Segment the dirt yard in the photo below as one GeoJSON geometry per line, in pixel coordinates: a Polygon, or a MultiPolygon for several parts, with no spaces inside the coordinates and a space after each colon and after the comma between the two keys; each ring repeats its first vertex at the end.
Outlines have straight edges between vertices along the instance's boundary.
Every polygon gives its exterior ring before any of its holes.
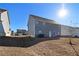
{"type": "Polygon", "coordinates": [[[79,38],[60,38],[61,39],[51,40],[42,41],[28,47],[21,47],[11,46],[9,47],[10,46],[6,46],[4,45],[5,46],[0,46],[0,55],[5,56],[74,56],[79,55],[79,38]],[[72,45],[72,47],[69,43],[70,39],[71,39],[72,45]],[[74,51],[74,49],[75,49],[75,50],[74,51]]]}

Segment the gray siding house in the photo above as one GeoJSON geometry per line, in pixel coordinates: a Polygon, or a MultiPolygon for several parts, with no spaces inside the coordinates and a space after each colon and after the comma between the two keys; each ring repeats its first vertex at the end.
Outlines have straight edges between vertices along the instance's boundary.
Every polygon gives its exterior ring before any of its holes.
{"type": "Polygon", "coordinates": [[[45,38],[46,37],[50,37],[61,36],[75,36],[75,35],[79,36],[79,28],[77,28],[69,26],[59,24],[53,20],[48,19],[41,17],[33,15],[31,15],[29,16],[28,27],[28,34],[33,37],[37,37],[38,35],[43,34],[45,38]]]}
{"type": "Polygon", "coordinates": [[[43,34],[45,38],[46,37],[52,37],[57,36],[61,34],[61,29],[60,31],[61,27],[61,26],[56,23],[55,21],[48,19],[37,16],[33,15],[30,15],[28,23],[28,29],[29,33],[28,31],[29,35],[30,35],[34,37],[39,36],[37,35],[43,34]]]}

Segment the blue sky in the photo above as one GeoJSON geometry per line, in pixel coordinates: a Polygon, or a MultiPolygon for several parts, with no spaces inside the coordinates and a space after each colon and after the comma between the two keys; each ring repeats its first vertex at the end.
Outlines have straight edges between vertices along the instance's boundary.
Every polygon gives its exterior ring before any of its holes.
{"type": "Polygon", "coordinates": [[[62,8],[62,4],[58,3],[57,4],[53,3],[48,3],[50,4],[44,3],[43,4],[41,3],[37,4],[39,3],[35,4],[37,3],[33,4],[35,3],[3,3],[1,4],[0,2],[0,8],[2,8],[8,10],[10,21],[10,26],[12,30],[16,31],[16,29],[26,29],[27,30],[28,29],[27,25],[29,16],[31,14],[39,16],[50,19],[54,20],[61,24],[72,26],[79,26],[79,4],[75,3],[76,4],[64,4],[64,7],[68,10],[68,14],[64,17],[62,18],[58,17],[58,11],[62,8]]]}

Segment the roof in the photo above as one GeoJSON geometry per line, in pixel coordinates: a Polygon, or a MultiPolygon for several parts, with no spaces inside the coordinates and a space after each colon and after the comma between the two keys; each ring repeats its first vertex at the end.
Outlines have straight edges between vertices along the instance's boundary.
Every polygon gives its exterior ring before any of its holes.
{"type": "MultiPolygon", "coordinates": [[[[2,13],[8,10],[0,8],[0,13],[2,13]]],[[[9,24],[10,24],[10,20],[9,19],[9,24]]],[[[9,14],[8,17],[9,18],[9,14]]]]}
{"type": "Polygon", "coordinates": [[[39,16],[33,15],[29,15],[35,18],[40,18],[38,19],[34,19],[36,20],[48,23],[52,23],[53,25],[53,23],[58,24],[56,21],[49,19],[44,18],[39,16]]]}
{"type": "Polygon", "coordinates": [[[66,25],[64,25],[60,24],[53,20],[44,18],[39,16],[33,15],[29,15],[35,18],[39,18],[34,20],[36,20],[48,23],[55,24],[60,25],[58,26],[63,26],[71,28],[79,29],[79,27],[74,27],[66,25]]]}
{"type": "Polygon", "coordinates": [[[3,9],[0,9],[0,13],[1,13],[8,10],[3,9]]]}

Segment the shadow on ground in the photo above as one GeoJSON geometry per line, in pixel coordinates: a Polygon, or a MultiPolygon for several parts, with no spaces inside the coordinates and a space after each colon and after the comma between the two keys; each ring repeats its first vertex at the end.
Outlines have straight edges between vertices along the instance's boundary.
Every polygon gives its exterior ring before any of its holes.
{"type": "Polygon", "coordinates": [[[29,47],[34,45],[40,42],[46,41],[49,40],[54,40],[59,39],[59,37],[53,38],[33,38],[21,37],[0,37],[0,46],[6,46],[19,47],[29,47]]]}

